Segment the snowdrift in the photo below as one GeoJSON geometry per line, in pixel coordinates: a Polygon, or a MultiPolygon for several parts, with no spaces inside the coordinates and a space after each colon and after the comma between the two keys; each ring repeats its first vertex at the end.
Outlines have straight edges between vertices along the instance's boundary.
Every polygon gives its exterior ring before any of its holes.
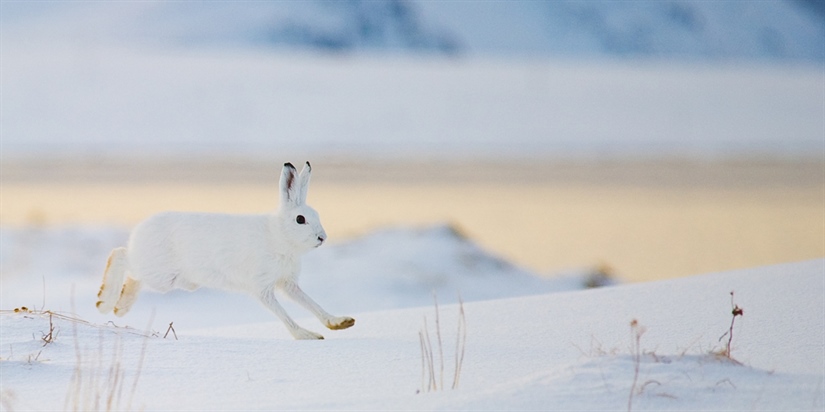
{"type": "Polygon", "coordinates": [[[141,155],[149,157],[246,156],[262,158],[313,158],[332,156],[385,159],[394,157],[427,159],[616,157],[627,156],[732,156],[737,155],[810,156],[821,151],[823,126],[821,66],[671,64],[644,62],[465,59],[457,60],[375,56],[349,59],[331,56],[281,55],[259,51],[168,51],[153,49],[79,48],[7,42],[3,36],[3,108],[3,157],[50,156],[84,156],[94,163],[100,158],[141,155]]]}
{"type": "MultiPolygon", "coordinates": [[[[448,224],[430,227],[386,229],[350,240],[326,245],[307,254],[303,259],[301,287],[332,313],[354,312],[431,305],[435,294],[442,303],[458,302],[459,294],[464,302],[581,289],[595,282],[611,282],[596,273],[580,272],[552,278],[540,277],[488,253],[448,224]]],[[[102,316],[94,308],[95,297],[108,255],[113,248],[126,245],[129,231],[110,228],[77,227],[57,229],[21,228],[0,230],[0,266],[3,281],[2,296],[3,306],[42,308],[74,313],[87,320],[103,323],[113,319],[137,328],[144,328],[154,311],[156,329],[174,320],[179,326],[185,322],[191,327],[273,320],[273,315],[249,296],[205,289],[194,292],[174,291],[166,295],[143,291],[132,311],[123,320],[102,316]]],[[[303,309],[282,300],[292,314],[305,313],[303,309]]]]}
{"type": "Polygon", "coordinates": [[[440,305],[442,346],[436,346],[435,369],[439,384],[451,385],[456,354],[464,353],[458,388],[434,392],[424,391],[420,335],[427,317],[430,337],[436,339],[434,306],[351,313],[358,321],[355,327],[329,335],[326,341],[293,341],[276,321],[243,324],[241,315],[218,298],[210,303],[236,313],[237,324],[190,329],[183,324],[164,339],[163,330],[150,332],[72,320],[42,313],[3,311],[0,315],[0,365],[2,369],[2,404],[4,409],[104,409],[108,404],[120,409],[209,409],[254,410],[258,409],[459,410],[545,410],[554,408],[576,410],[759,410],[822,409],[825,398],[825,361],[821,355],[825,347],[825,259],[651,283],[464,303],[468,340],[458,351],[455,345],[458,305],[440,305]],[[744,316],[736,318],[731,359],[711,354],[724,346],[731,319],[731,290],[735,304],[744,309],[744,316]],[[630,323],[635,319],[642,328],[636,349],[630,323]],[[444,360],[444,379],[439,377],[440,358],[444,360]]]}

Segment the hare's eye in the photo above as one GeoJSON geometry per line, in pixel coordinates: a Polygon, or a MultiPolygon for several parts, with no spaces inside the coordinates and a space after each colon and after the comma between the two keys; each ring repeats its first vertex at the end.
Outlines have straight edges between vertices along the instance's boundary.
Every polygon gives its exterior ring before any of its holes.
{"type": "Polygon", "coordinates": [[[296,218],[296,222],[299,224],[305,224],[306,222],[306,220],[304,216],[302,215],[298,215],[296,218]]]}

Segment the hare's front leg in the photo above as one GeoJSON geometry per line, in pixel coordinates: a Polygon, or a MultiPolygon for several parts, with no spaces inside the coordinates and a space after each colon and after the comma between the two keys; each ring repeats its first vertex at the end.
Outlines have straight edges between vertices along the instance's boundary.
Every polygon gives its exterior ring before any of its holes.
{"type": "Polygon", "coordinates": [[[346,329],[354,325],[355,319],[348,317],[336,317],[328,313],[315,302],[307,295],[300,288],[293,280],[283,279],[277,282],[277,287],[283,291],[293,300],[311,312],[328,328],[334,330],[346,329]]]}
{"type": "Polygon", "coordinates": [[[312,340],[323,339],[323,336],[302,328],[295,323],[289,316],[285,310],[280,304],[275,297],[273,287],[261,293],[259,297],[261,302],[281,320],[295,339],[304,340],[312,340]]]}

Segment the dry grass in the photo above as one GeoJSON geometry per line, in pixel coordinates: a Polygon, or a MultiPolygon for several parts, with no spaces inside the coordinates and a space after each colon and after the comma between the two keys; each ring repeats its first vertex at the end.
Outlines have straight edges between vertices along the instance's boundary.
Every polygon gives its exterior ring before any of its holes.
{"type": "Polygon", "coordinates": [[[147,337],[157,337],[159,334],[153,331],[136,329],[128,326],[120,326],[110,321],[104,325],[100,325],[92,323],[69,313],[46,310],[30,309],[24,306],[10,310],[0,310],[0,316],[17,314],[21,314],[32,317],[49,317],[50,321],[50,332],[43,335],[44,343],[48,338],[49,342],[56,340],[60,330],[52,321],[59,320],[69,322],[75,325],[81,325],[102,330],[107,330],[114,331],[118,333],[124,333],[147,337]]]}
{"type": "MultiPolygon", "coordinates": [[[[75,356],[75,365],[64,402],[63,410],[80,411],[107,411],[132,410],[138,383],[144,361],[149,338],[158,337],[159,333],[148,330],[142,331],[129,327],[122,327],[110,322],[105,325],[94,324],[71,314],[61,313],[48,310],[36,310],[24,306],[9,310],[0,310],[0,316],[21,316],[32,319],[40,318],[49,320],[48,332],[41,331],[43,347],[55,343],[61,335],[61,323],[65,328],[65,321],[71,325],[75,356]],[[124,347],[121,337],[123,333],[143,336],[143,343],[137,368],[130,376],[122,361],[124,347]],[[98,329],[98,347],[94,350],[81,348],[78,327],[98,329]],[[104,349],[105,335],[113,333],[116,338],[112,343],[111,356],[107,356],[104,349]]],[[[17,402],[17,396],[11,390],[3,390],[0,394],[0,403],[4,410],[12,411],[17,402]]],[[[27,363],[38,362],[43,349],[34,354],[28,354],[27,363]]]]}
{"type": "MultiPolygon", "coordinates": [[[[423,321],[423,327],[419,332],[419,338],[422,362],[421,383],[421,388],[417,393],[438,391],[446,388],[444,373],[444,347],[442,337],[439,310],[437,299],[434,295],[435,317],[435,330],[438,358],[438,374],[436,370],[436,360],[426,315],[423,321]]],[[[466,327],[466,318],[463,305],[463,301],[459,296],[459,314],[455,342],[453,382],[450,387],[454,390],[458,387],[465,354],[467,332],[466,327]]]]}
{"type": "MultiPolygon", "coordinates": [[[[642,335],[646,332],[646,328],[638,323],[637,319],[633,319],[630,324],[631,334],[631,353],[633,357],[634,369],[634,373],[633,382],[631,386],[627,407],[628,412],[632,411],[632,404],[636,389],[639,374],[641,358],[642,355],[640,341],[642,335]]],[[[640,391],[643,390],[646,385],[643,385],[640,391]]]]}
{"type": "Polygon", "coordinates": [[[132,411],[135,396],[145,357],[149,337],[157,334],[145,333],[137,367],[131,378],[131,385],[127,387],[127,374],[122,362],[123,348],[123,343],[118,334],[113,344],[110,358],[107,363],[104,359],[104,345],[103,330],[100,331],[97,352],[85,352],[81,349],[77,333],[77,325],[73,323],[73,333],[76,357],[75,367],[64,403],[63,410],[82,411],[132,411]],[[84,368],[84,363],[93,367],[84,368]],[[128,393],[124,392],[128,387],[128,393]]]}
{"type": "MultiPolygon", "coordinates": [[[[628,399],[627,408],[628,412],[632,410],[634,396],[642,393],[648,386],[652,385],[661,386],[660,382],[653,380],[638,385],[638,380],[642,356],[647,355],[652,356],[655,361],[659,361],[658,356],[652,352],[647,353],[642,351],[640,343],[642,335],[646,332],[646,328],[640,324],[635,318],[630,322],[631,340],[631,354],[634,366],[634,375],[628,399]]],[[[731,303],[731,321],[728,330],[718,339],[721,343],[727,336],[727,340],[723,348],[709,351],[707,355],[715,359],[721,359],[737,365],[742,365],[742,363],[731,357],[732,343],[734,332],[734,328],[737,317],[743,316],[744,311],[734,300],[734,292],[730,291],[731,303]]],[[[724,379],[716,383],[716,386],[726,384],[734,388],[737,386],[729,379],[724,379]]],[[[680,355],[684,356],[687,349],[680,355]]],[[[669,397],[673,396],[672,395],[663,394],[669,397]]]]}
{"type": "Polygon", "coordinates": [[[737,364],[742,364],[731,357],[731,352],[732,348],[731,348],[734,332],[734,327],[737,316],[743,316],[744,312],[742,308],[734,302],[734,291],[730,291],[731,301],[731,322],[728,329],[719,339],[720,343],[727,336],[727,341],[724,348],[711,353],[714,355],[725,358],[737,364]]]}

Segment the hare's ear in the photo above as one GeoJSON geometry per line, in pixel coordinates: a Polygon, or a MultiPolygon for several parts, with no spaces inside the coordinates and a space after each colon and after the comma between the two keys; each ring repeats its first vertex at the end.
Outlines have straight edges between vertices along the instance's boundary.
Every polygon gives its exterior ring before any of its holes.
{"type": "Polygon", "coordinates": [[[296,180],[296,168],[290,163],[285,163],[283,167],[280,179],[280,199],[281,205],[293,204],[297,203],[300,195],[299,190],[299,184],[296,180]]]}
{"type": "Polygon", "coordinates": [[[297,199],[299,203],[304,204],[306,203],[307,193],[311,175],[311,164],[307,161],[305,165],[302,169],[298,177],[298,190],[299,194],[297,199]]]}

